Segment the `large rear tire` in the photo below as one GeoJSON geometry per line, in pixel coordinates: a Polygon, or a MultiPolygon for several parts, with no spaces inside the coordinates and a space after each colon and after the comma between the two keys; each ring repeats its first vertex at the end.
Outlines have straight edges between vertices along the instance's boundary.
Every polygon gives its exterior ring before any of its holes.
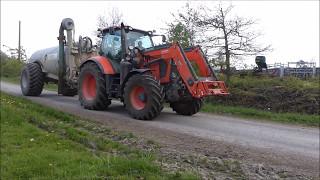
{"type": "Polygon", "coordinates": [[[129,78],[125,86],[124,91],[124,101],[125,107],[131,116],[136,119],[145,120],[151,120],[158,116],[163,108],[163,102],[164,98],[163,89],[161,86],[159,81],[155,80],[153,76],[146,74],[136,74],[129,78]]]}
{"type": "Polygon", "coordinates": [[[179,102],[170,103],[170,107],[178,114],[189,116],[190,116],[197,113],[201,108],[203,104],[203,103],[202,99],[198,99],[194,98],[191,100],[179,102]]]}
{"type": "Polygon", "coordinates": [[[109,97],[108,96],[106,92],[106,81],[104,75],[95,63],[88,63],[84,65],[84,66],[81,70],[79,80],[78,93],[79,91],[79,100],[81,104],[85,109],[96,110],[104,110],[111,104],[111,100],[107,98],[109,97]]]}
{"type": "Polygon", "coordinates": [[[36,63],[28,63],[23,69],[21,73],[20,84],[21,90],[23,95],[28,96],[39,96],[41,93],[43,89],[44,83],[44,76],[40,66],[36,63]]]}

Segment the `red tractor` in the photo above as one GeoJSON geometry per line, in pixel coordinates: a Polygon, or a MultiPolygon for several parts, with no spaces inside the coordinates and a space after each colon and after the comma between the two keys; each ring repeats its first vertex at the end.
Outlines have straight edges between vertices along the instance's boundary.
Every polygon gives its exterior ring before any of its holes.
{"type": "MultiPolygon", "coordinates": [[[[112,27],[100,30],[101,34],[102,40],[99,56],[92,57],[80,66],[79,87],[79,99],[84,108],[89,109],[102,110],[107,108],[111,103],[111,99],[118,98],[123,102],[126,109],[133,118],[145,120],[150,120],[158,116],[163,108],[163,103],[168,102],[173,110],[179,114],[186,115],[192,115],[198,112],[202,105],[202,101],[203,97],[215,95],[224,95],[228,94],[224,82],[218,81],[206,58],[199,46],[184,49],[177,43],[166,43],[162,45],[154,46],[152,39],[153,33],[132,28],[121,24],[121,27],[112,27]],[[199,72],[197,75],[191,63],[198,68],[199,72]]],[[[163,43],[166,39],[163,35],[163,43]]]]}
{"type": "Polygon", "coordinates": [[[208,96],[223,95],[227,95],[228,92],[223,81],[218,81],[204,54],[199,46],[184,49],[177,43],[167,43],[165,38],[162,34],[162,45],[154,45],[153,39],[156,35],[152,32],[135,29],[129,26],[111,27],[99,30],[100,34],[98,36],[102,38],[101,44],[98,51],[92,50],[92,41],[87,37],[84,38],[80,37],[78,43],[74,43],[72,33],[74,26],[72,19],[67,18],[62,21],[59,33],[59,48],[53,48],[36,52],[30,59],[29,63],[23,71],[21,79],[21,87],[24,95],[38,95],[42,92],[43,81],[48,82],[52,81],[58,83],[58,93],[64,95],[74,95],[74,89],[78,88],[79,101],[84,108],[92,110],[104,110],[110,105],[112,99],[120,99],[131,116],[136,119],[147,120],[153,119],[159,115],[163,108],[163,103],[167,102],[176,113],[183,115],[193,115],[199,111],[203,103],[203,98],[208,96]],[[50,65],[44,64],[49,62],[50,58],[58,59],[57,70],[52,70],[52,72],[60,71],[57,76],[50,72],[50,65]],[[39,75],[33,77],[32,74],[41,74],[42,71],[43,78],[39,78],[39,75]],[[64,31],[67,30],[67,41],[65,40],[64,31]]]}

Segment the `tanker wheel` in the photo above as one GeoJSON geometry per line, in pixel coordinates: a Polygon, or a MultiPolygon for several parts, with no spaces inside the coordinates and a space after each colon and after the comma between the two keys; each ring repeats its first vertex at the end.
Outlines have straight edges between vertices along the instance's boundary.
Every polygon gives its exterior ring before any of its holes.
{"type": "Polygon", "coordinates": [[[129,78],[125,86],[124,91],[124,101],[125,107],[131,116],[136,119],[145,120],[151,120],[158,116],[163,108],[164,93],[159,81],[155,80],[153,76],[146,74],[136,74],[129,78]]]}
{"type": "Polygon", "coordinates": [[[181,101],[170,103],[170,107],[178,114],[189,116],[190,116],[197,113],[201,108],[203,104],[203,103],[202,99],[198,99],[194,98],[191,100],[185,101],[181,101]]]}
{"type": "Polygon", "coordinates": [[[81,104],[85,109],[96,110],[103,110],[107,108],[111,103],[111,101],[112,100],[108,99],[108,96],[106,92],[106,83],[104,75],[95,63],[89,63],[85,64],[80,73],[78,90],[79,94],[79,100],[81,104]]]}
{"type": "Polygon", "coordinates": [[[23,69],[21,73],[20,83],[21,91],[22,89],[22,94],[26,96],[39,96],[41,93],[43,89],[44,83],[44,76],[41,69],[40,65],[39,65],[36,63],[28,63],[23,69]]]}

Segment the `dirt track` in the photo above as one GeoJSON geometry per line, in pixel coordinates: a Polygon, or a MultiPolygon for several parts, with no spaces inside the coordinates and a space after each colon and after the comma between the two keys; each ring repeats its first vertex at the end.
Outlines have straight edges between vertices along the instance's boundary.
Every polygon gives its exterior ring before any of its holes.
{"type": "MultiPolygon", "coordinates": [[[[40,97],[27,97],[27,98],[44,105],[48,106],[105,124],[117,130],[124,131],[129,131],[140,137],[153,140],[159,143],[162,147],[161,152],[166,153],[173,152],[183,154],[202,155],[208,157],[229,158],[239,160],[249,168],[254,168],[255,165],[262,165],[266,171],[271,171],[279,175],[279,171],[285,171],[289,177],[293,177],[297,178],[311,176],[315,177],[319,175],[319,129],[296,126],[276,124],[276,123],[254,121],[202,113],[189,117],[177,115],[169,109],[165,108],[161,115],[153,121],[140,121],[132,119],[129,117],[120,102],[114,101],[107,111],[88,111],[81,108],[76,97],[69,97],[57,96],[55,92],[49,91],[44,91],[40,97]]],[[[19,86],[8,83],[1,82],[1,91],[9,93],[13,95],[21,96],[21,91],[19,86]]],[[[264,176],[262,174],[260,178],[272,178],[274,176],[264,176]]],[[[251,175],[247,173],[248,177],[259,178],[255,175],[251,175]]],[[[251,169],[247,172],[255,171],[251,169]]]]}

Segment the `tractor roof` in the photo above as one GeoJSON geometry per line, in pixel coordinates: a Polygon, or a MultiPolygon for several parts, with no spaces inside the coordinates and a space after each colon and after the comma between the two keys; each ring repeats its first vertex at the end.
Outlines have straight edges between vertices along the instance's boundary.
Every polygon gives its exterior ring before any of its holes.
{"type": "MultiPolygon", "coordinates": [[[[109,32],[113,30],[114,31],[121,30],[121,27],[119,26],[114,26],[105,28],[100,28],[97,30],[103,34],[109,33],[109,32]]],[[[130,26],[125,26],[125,29],[131,31],[139,32],[146,35],[151,35],[153,34],[152,31],[146,31],[138,29],[135,29],[130,26]]]]}

